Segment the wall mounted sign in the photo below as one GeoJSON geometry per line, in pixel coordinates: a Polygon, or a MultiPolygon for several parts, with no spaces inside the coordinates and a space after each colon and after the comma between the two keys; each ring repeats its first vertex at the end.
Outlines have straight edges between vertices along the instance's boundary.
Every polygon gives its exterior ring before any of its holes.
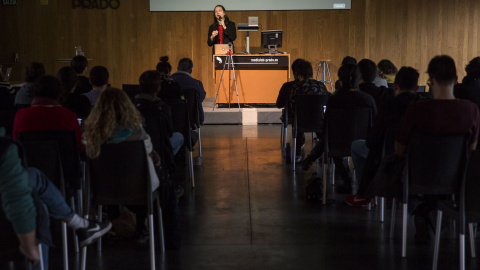
{"type": "Polygon", "coordinates": [[[109,8],[114,9],[118,9],[120,6],[120,0],[72,0],[72,6],[75,10],[75,8],[92,9],[107,9],[109,8]]]}
{"type": "Polygon", "coordinates": [[[17,6],[18,4],[17,0],[2,0],[2,5],[5,6],[17,6]]]}

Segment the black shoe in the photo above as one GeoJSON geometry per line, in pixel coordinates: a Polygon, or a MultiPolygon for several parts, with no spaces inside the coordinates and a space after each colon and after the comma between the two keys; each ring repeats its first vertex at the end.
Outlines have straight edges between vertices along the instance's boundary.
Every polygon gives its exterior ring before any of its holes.
{"type": "Polygon", "coordinates": [[[88,245],[94,242],[105,234],[110,230],[112,226],[111,222],[107,221],[108,222],[89,221],[89,225],[87,228],[79,229],[76,230],[76,233],[79,239],[81,247],[88,245]]]}
{"type": "Polygon", "coordinates": [[[307,157],[300,161],[299,160],[299,164],[303,167],[301,168],[305,171],[309,170],[315,160],[311,158],[311,155],[308,155],[307,157]]]}

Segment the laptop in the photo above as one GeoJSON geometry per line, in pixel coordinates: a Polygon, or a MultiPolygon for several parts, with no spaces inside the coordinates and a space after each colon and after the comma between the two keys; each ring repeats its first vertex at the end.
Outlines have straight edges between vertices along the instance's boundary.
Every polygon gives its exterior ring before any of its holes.
{"type": "Polygon", "coordinates": [[[259,26],[258,23],[258,17],[248,17],[248,26],[259,26]]]}
{"type": "Polygon", "coordinates": [[[226,55],[228,53],[229,49],[229,45],[227,44],[216,44],[214,45],[215,47],[215,54],[218,55],[226,55]]]}

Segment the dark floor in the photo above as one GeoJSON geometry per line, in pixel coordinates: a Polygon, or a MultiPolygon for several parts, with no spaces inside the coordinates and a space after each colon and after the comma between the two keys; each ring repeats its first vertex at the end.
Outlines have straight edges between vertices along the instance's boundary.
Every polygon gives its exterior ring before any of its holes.
{"type": "MultiPolygon", "coordinates": [[[[305,202],[305,183],[316,167],[305,173],[299,168],[294,175],[290,166],[285,165],[281,155],[279,135],[280,125],[259,126],[202,126],[203,165],[195,167],[196,189],[192,191],[189,182],[185,181],[185,196],[179,201],[182,218],[183,246],[179,252],[167,252],[164,257],[157,251],[157,269],[431,269],[433,243],[415,244],[413,220],[409,219],[408,254],[406,259],[401,259],[401,209],[397,210],[395,238],[389,239],[390,219],[391,210],[387,210],[385,223],[379,222],[379,209],[354,208],[344,204],[341,195],[329,194],[337,203],[324,206],[319,203],[311,204],[305,202]]],[[[97,252],[91,247],[88,253],[88,269],[149,269],[149,249],[138,249],[129,241],[112,242],[105,241],[103,252],[97,252]]],[[[458,241],[452,230],[441,242],[439,269],[458,269],[458,241]]],[[[61,260],[58,249],[51,254],[51,269],[61,269],[61,260]]],[[[480,262],[470,258],[467,238],[467,269],[480,269],[480,262]]],[[[72,252],[70,264],[73,269],[78,269],[77,257],[72,252]]],[[[307,135],[306,151],[311,150],[311,141],[307,135]]]]}

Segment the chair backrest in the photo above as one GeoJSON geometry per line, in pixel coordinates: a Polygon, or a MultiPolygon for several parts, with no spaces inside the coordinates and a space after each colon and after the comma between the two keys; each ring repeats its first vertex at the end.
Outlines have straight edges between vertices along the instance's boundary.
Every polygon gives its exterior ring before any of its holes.
{"type": "Polygon", "coordinates": [[[62,163],[63,172],[64,178],[68,181],[72,183],[77,187],[79,186],[80,170],[80,156],[79,156],[75,131],[69,130],[44,130],[42,131],[30,131],[20,132],[20,141],[24,142],[39,141],[53,141],[57,142],[58,147],[62,163]]]}
{"type": "Polygon", "coordinates": [[[180,132],[184,137],[184,141],[186,146],[189,151],[192,147],[191,143],[190,122],[186,100],[176,99],[169,99],[163,101],[170,106],[172,118],[173,132],[180,132]]]}
{"type": "Polygon", "coordinates": [[[480,180],[480,150],[475,150],[470,157],[466,175],[464,194],[465,198],[465,210],[467,215],[474,215],[478,218],[480,218],[480,180]]]}
{"type": "Polygon", "coordinates": [[[97,158],[89,160],[89,164],[90,178],[93,195],[93,203],[99,205],[113,205],[117,204],[130,205],[144,205],[149,203],[151,191],[150,176],[147,160],[147,156],[144,143],[141,139],[137,141],[127,141],[116,144],[102,144],[100,156],[97,158]]]}
{"type": "MultiPolygon", "coordinates": [[[[324,113],[323,106],[328,102],[329,95],[298,95],[295,99],[295,103],[294,122],[295,128],[302,128],[306,132],[321,132],[323,128],[324,117],[324,113]]],[[[293,133],[296,134],[296,132],[293,133]]]]}
{"type": "Polygon", "coordinates": [[[368,131],[372,124],[372,112],[370,108],[356,108],[352,109],[326,109],[330,112],[327,118],[327,132],[325,141],[326,145],[326,150],[328,151],[328,155],[332,157],[341,157],[350,156],[351,152],[351,145],[353,141],[361,139],[366,139],[368,131]]]}
{"type": "Polygon", "coordinates": [[[16,110],[9,110],[5,111],[0,111],[0,127],[4,127],[6,131],[6,135],[9,136],[13,135],[12,134],[14,121],[16,113],[16,110]]]}
{"type": "Polygon", "coordinates": [[[408,143],[407,160],[407,176],[408,192],[411,194],[453,194],[459,192],[461,180],[465,171],[468,157],[468,145],[467,136],[463,135],[438,135],[413,133],[408,143]]]}
{"type": "Polygon", "coordinates": [[[65,197],[65,184],[62,165],[59,148],[57,142],[53,141],[26,141],[22,143],[24,151],[22,152],[25,154],[24,159],[27,166],[36,168],[43,172],[49,179],[62,193],[65,197]]]}
{"type": "Polygon", "coordinates": [[[399,123],[392,123],[388,125],[386,131],[385,129],[385,134],[384,138],[383,145],[382,157],[384,157],[394,153],[395,147],[395,142],[398,129],[399,125],[399,123]]]}
{"type": "Polygon", "coordinates": [[[140,93],[139,86],[138,84],[122,84],[122,90],[129,96],[132,101],[133,103],[136,95],[140,93]]]}
{"type": "Polygon", "coordinates": [[[187,88],[189,89],[183,89],[184,98],[187,100],[187,105],[188,111],[191,127],[193,129],[200,127],[200,122],[198,106],[198,93],[196,89],[192,88],[187,88]]]}

